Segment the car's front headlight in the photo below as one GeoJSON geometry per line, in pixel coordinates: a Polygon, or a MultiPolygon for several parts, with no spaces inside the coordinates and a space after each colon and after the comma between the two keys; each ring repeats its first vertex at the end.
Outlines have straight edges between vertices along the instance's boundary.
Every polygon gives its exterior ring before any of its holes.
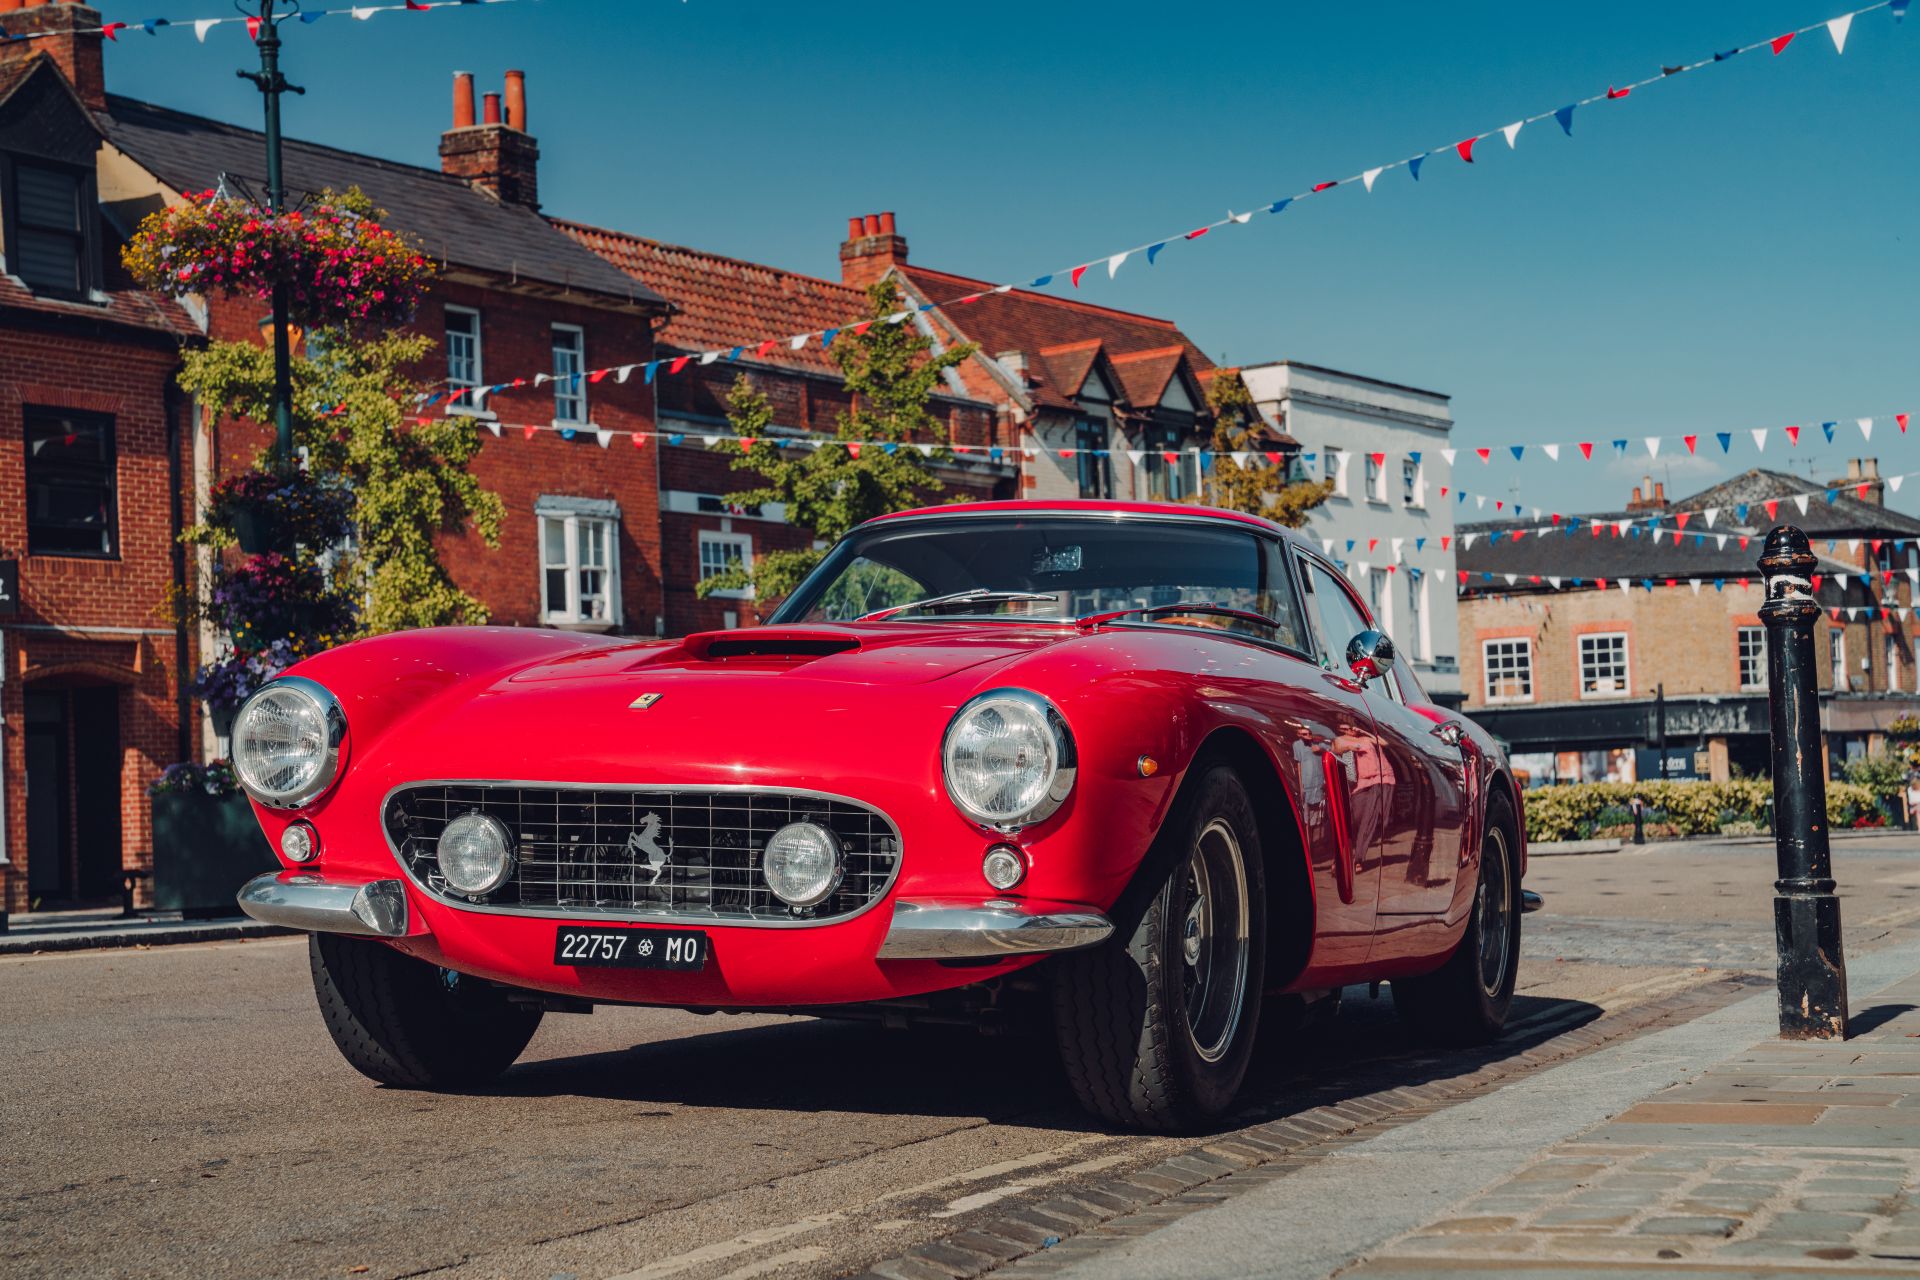
{"type": "Polygon", "coordinates": [[[961,707],[948,726],[943,743],[943,768],[948,794],[965,815],[983,825],[1005,830],[1039,822],[1054,813],[1070,794],[1077,771],[1077,755],[1072,735],[1059,711],[1047,699],[1024,689],[1008,688],[983,692],[961,707]]]}
{"type": "Polygon", "coordinates": [[[235,716],[232,733],[232,763],[240,783],[250,796],[269,807],[296,810],[323,793],[336,778],[346,734],[345,715],[337,699],[315,680],[290,676],[276,680],[250,696],[235,716]]]}

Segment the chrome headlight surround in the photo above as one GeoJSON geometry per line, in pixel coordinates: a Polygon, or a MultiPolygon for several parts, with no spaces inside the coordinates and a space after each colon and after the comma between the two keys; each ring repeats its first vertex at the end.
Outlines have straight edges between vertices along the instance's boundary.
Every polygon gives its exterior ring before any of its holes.
{"type": "Polygon", "coordinates": [[[1029,690],[1010,687],[984,691],[963,704],[951,719],[944,734],[941,753],[943,777],[950,800],[972,821],[992,831],[1009,832],[1043,821],[1057,811],[1071,793],[1077,774],[1077,750],[1071,731],[1058,709],[1047,699],[1029,690]],[[981,715],[990,713],[1018,721],[1044,752],[1044,782],[1035,798],[1018,808],[991,809],[977,795],[968,793],[964,782],[956,780],[956,746],[961,733],[981,715]]]}
{"type": "Polygon", "coordinates": [[[325,792],[338,777],[347,730],[344,711],[336,697],[316,681],[300,676],[282,676],[259,689],[242,704],[235,716],[231,736],[233,762],[236,778],[249,796],[267,807],[292,811],[304,807],[325,792]],[[275,789],[264,786],[259,761],[248,758],[242,747],[250,715],[264,714],[261,709],[265,701],[289,698],[302,699],[323,725],[323,737],[312,773],[298,784],[275,789]]]}

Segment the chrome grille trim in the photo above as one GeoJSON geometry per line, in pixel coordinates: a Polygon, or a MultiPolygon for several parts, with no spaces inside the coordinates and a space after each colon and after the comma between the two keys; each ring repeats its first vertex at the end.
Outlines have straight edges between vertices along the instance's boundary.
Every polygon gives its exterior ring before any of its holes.
{"type": "Polygon", "coordinates": [[[411,883],[438,901],[465,911],[546,917],[668,921],[745,927],[804,928],[852,920],[885,899],[899,875],[902,848],[898,828],[884,812],[850,797],[799,788],[723,785],[677,787],[485,779],[427,779],[400,784],[383,797],[379,820],[390,851],[411,883]],[[846,873],[840,889],[818,908],[796,914],[772,896],[759,875],[759,856],[766,838],[788,821],[823,818],[846,848],[846,873]],[[516,868],[507,883],[483,902],[447,890],[434,865],[433,843],[446,820],[475,808],[499,816],[516,835],[516,868]],[[657,882],[626,853],[626,841],[650,812],[663,818],[658,844],[670,857],[657,882]]]}

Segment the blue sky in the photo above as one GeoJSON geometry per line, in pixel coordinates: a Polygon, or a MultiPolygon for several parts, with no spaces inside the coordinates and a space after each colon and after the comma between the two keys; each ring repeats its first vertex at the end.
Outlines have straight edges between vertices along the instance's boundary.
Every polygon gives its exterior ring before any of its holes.
{"type": "MultiPolygon", "coordinates": [[[[975,4],[875,6],[685,0],[533,0],[526,3],[290,27],[284,66],[308,94],[287,100],[288,129],[299,136],[431,166],[448,120],[451,72],[470,69],[490,89],[509,66],[524,69],[549,212],[831,277],[848,214],[894,209],[917,262],[998,280],[1031,278],[1493,127],[1684,61],[1835,15],[1859,0],[1564,0],[1558,3],[975,4]]],[[[1920,410],[1914,315],[1920,292],[1920,168],[1914,164],[1913,88],[1920,83],[1920,16],[1897,26],[1884,9],[1856,21],[1843,58],[1822,31],[1579,112],[1570,140],[1549,121],[1527,127],[1512,153],[1498,137],[1481,144],[1473,167],[1436,156],[1414,184],[1403,170],[1253,222],[1083,282],[1086,299],[1174,318],[1215,358],[1242,364],[1288,357],[1451,392],[1460,446],[1734,431],[1731,458],[1628,460],[1462,464],[1460,485],[1567,512],[1617,505],[1644,470],[1684,493],[1758,461],[1837,475],[1859,439],[1787,453],[1777,429],[1757,460],[1746,428],[1920,410]]],[[[232,74],[253,52],[235,27],[196,44],[189,33],[124,34],[107,55],[112,90],[252,125],[258,94],[232,74]]],[[[109,18],[216,16],[216,0],[97,0],[109,18]]],[[[1883,471],[1920,470],[1920,437],[1897,437],[1889,420],[1874,431],[1883,471]]]]}

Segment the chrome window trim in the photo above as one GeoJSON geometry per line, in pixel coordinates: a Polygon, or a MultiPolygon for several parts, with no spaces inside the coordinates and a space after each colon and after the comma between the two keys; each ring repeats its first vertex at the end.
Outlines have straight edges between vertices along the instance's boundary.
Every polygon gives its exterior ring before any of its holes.
{"type": "Polygon", "coordinates": [[[861,917],[887,901],[897,885],[906,859],[905,843],[897,823],[883,809],[856,798],[812,789],[746,784],[675,785],[494,779],[420,778],[394,786],[382,799],[377,820],[391,856],[409,883],[436,903],[473,913],[521,916],[555,920],[665,922],[736,928],[807,929],[841,925],[861,917]],[[900,846],[891,874],[869,902],[853,912],[823,920],[767,920],[693,911],[568,911],[558,906],[513,906],[469,903],[436,892],[415,874],[393,840],[385,819],[389,804],[404,790],[435,786],[528,788],[567,791],[604,791],[709,794],[768,794],[829,801],[864,809],[884,821],[900,846]]]}

